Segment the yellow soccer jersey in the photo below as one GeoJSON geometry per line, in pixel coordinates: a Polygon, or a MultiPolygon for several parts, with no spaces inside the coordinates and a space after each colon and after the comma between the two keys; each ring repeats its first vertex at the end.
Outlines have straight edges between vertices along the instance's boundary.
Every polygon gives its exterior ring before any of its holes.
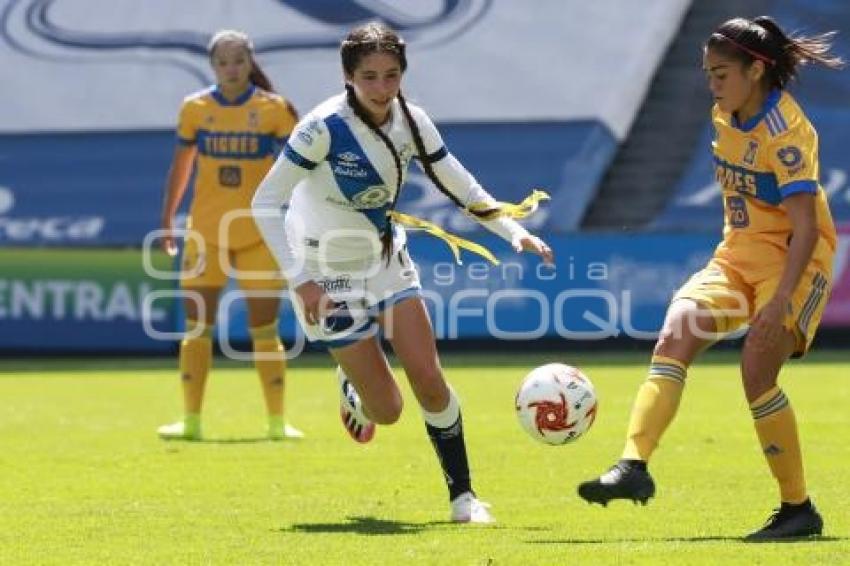
{"type": "Polygon", "coordinates": [[[186,97],[180,111],[177,133],[179,143],[196,146],[198,151],[196,169],[195,192],[190,211],[190,227],[199,232],[209,244],[232,249],[242,248],[263,240],[250,214],[251,201],[257,187],[274,162],[276,154],[298,121],[290,104],[280,96],[252,86],[245,93],[232,102],[225,99],[215,86],[186,97]],[[220,234],[220,227],[223,216],[232,209],[245,211],[229,227],[226,234],[220,234]]]}
{"type": "Polygon", "coordinates": [[[724,238],[718,249],[718,256],[750,266],[759,262],[774,262],[786,251],[792,230],[791,222],[782,203],[786,197],[799,192],[814,194],[817,226],[820,236],[826,245],[817,246],[814,259],[827,260],[818,256],[827,248],[836,249],[836,234],[825,193],[819,184],[818,139],[817,133],[792,96],[786,92],[775,90],[770,93],[761,111],[742,125],[732,114],[721,112],[716,105],[712,113],[715,136],[713,147],[716,180],[721,185],[724,204],[724,238]]]}

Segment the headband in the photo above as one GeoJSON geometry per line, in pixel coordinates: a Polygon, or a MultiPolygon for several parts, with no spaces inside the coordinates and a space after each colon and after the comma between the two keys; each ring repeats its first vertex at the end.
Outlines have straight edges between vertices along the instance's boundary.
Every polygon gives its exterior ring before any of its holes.
{"type": "Polygon", "coordinates": [[[758,59],[772,66],[777,62],[771,58],[745,46],[728,36],[722,33],[717,33],[738,49],[747,53],[756,59],[758,59]]]}

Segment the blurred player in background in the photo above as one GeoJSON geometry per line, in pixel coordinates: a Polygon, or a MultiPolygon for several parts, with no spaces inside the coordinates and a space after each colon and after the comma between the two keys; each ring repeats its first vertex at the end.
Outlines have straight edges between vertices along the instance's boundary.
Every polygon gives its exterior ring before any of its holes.
{"type": "Polygon", "coordinates": [[[706,267],[691,278],[675,295],[653,354],[647,381],[641,386],[633,407],[622,459],[600,478],[580,484],[577,492],[585,500],[604,504],[618,498],[647,501],[656,489],[646,464],[677,410],[690,363],[721,336],[750,324],[741,359],[742,381],[761,447],[780,490],[781,505],[761,529],[745,537],[749,540],[769,540],[821,534],[823,521],[808,497],[795,418],[789,400],[777,384],[778,373],[788,358],[805,355],[812,341],[829,294],[836,235],[824,190],[819,186],[818,135],[793,97],[785,89],[803,64],[810,62],[837,69],[843,62],[830,54],[830,35],[789,37],[771,18],[760,17],[750,21],[740,17],[723,23],[706,41],[703,64],[715,102],[712,113],[715,136],[713,146],[716,174],[724,198],[725,222],[723,239],[706,267]]]}
{"type": "Polygon", "coordinates": [[[240,287],[244,290],[256,367],[260,377],[268,415],[268,437],[273,440],[304,436],[284,421],[284,385],[285,363],[278,328],[279,292],[284,288],[275,260],[264,243],[250,214],[250,204],[258,185],[273,163],[278,150],[294,127],[298,117],[291,104],[274,92],[270,82],[254,59],[252,42],[244,33],[224,29],[215,34],[209,43],[209,57],[218,84],[185,98],[180,112],[177,130],[178,143],[168,177],[162,213],[163,248],[170,256],[177,253],[172,223],[196,163],[197,172],[188,228],[190,233],[183,251],[181,286],[193,295],[186,297],[186,336],[180,347],[180,369],[183,389],[185,414],[180,421],[158,428],[159,436],[168,439],[198,440],[202,437],[200,417],[206,382],[212,359],[212,337],[219,297],[229,275],[235,273],[240,287]]]}
{"type": "Polygon", "coordinates": [[[340,45],[346,92],[323,102],[299,123],[274,167],[258,189],[253,205],[257,222],[298,298],[293,300],[299,321],[309,339],[326,345],[339,365],[342,420],[352,438],[362,443],[371,440],[376,424],[393,424],[400,416],[403,401],[377,334],[384,332],[403,366],[424,417],[426,428],[443,469],[451,503],[451,520],[458,522],[492,522],[491,515],[472,490],[459,401],[443,375],[428,314],[420,296],[419,276],[407,250],[404,224],[431,232],[456,247],[464,247],[493,258],[485,248],[446,233],[436,226],[394,211],[411,160],[416,158],[437,188],[475,219],[512,244],[516,251],[531,250],[552,263],[551,249],[508,216],[522,217],[533,210],[541,195],[536,193],[520,206],[497,203],[448,151],[428,114],[404,99],[399,88],[407,64],[404,41],[385,25],[372,23],[354,29],[340,45]],[[280,211],[283,204],[290,204],[284,220],[280,211]]]}

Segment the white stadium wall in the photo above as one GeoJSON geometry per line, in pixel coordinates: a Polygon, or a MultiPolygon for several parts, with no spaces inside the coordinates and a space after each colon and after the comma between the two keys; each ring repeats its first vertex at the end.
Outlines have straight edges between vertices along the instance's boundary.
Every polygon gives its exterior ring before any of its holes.
{"type": "Polygon", "coordinates": [[[558,120],[599,120],[619,139],[623,139],[639,107],[657,65],[691,1],[687,0],[596,0],[592,2],[565,0],[397,0],[389,3],[376,0],[208,0],[200,1],[148,0],[6,0],[1,16],[0,62],[7,78],[0,92],[0,132],[161,129],[172,128],[179,102],[186,94],[213,82],[203,48],[211,32],[222,27],[243,29],[255,39],[259,60],[271,77],[299,108],[307,109],[341,88],[337,44],[348,28],[367,19],[381,18],[396,24],[408,40],[411,65],[405,86],[410,96],[432,112],[438,121],[466,122],[558,120]]]}

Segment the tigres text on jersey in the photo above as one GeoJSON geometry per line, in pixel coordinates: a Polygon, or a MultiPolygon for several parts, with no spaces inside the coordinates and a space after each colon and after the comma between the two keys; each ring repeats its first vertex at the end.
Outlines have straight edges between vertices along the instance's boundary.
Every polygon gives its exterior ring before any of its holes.
{"type": "Polygon", "coordinates": [[[280,96],[253,86],[234,100],[228,101],[214,85],[185,98],[180,111],[177,132],[179,143],[196,146],[198,152],[196,169],[195,192],[190,212],[190,227],[200,232],[204,240],[214,245],[238,249],[257,243],[261,237],[250,214],[251,201],[258,185],[272,165],[279,150],[294,127],[296,120],[292,107],[280,96]],[[219,230],[222,218],[230,210],[241,210],[245,213],[230,225],[226,235],[227,241],[222,243],[219,230]]]}

